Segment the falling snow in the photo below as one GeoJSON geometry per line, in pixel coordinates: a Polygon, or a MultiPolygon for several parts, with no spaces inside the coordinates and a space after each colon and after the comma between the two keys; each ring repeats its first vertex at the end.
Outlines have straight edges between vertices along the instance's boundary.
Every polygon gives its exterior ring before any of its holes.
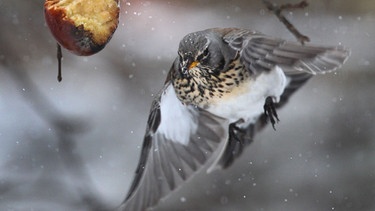
{"type": "MultiPolygon", "coordinates": [[[[243,0],[221,1],[121,1],[122,12],[119,27],[105,49],[93,57],[77,57],[64,50],[63,71],[63,82],[56,83],[56,43],[45,24],[42,1],[25,1],[21,4],[16,1],[0,1],[0,20],[6,32],[0,35],[0,160],[0,189],[4,190],[0,196],[0,210],[86,210],[85,196],[100,199],[96,202],[115,208],[123,200],[132,180],[141,149],[151,102],[162,87],[173,61],[177,55],[178,42],[187,33],[211,27],[242,27],[260,31],[270,35],[290,40],[295,40],[277,19],[257,1],[251,2],[243,0]]],[[[373,52],[375,32],[372,1],[330,2],[309,0],[310,6],[302,11],[286,11],[286,16],[304,33],[309,36],[314,44],[348,46],[353,53],[340,72],[316,77],[307,83],[279,112],[280,120],[276,132],[267,126],[257,134],[253,142],[235,162],[234,166],[207,174],[202,172],[164,200],[156,210],[305,210],[307,206],[320,210],[375,210],[373,182],[375,178],[374,141],[375,90],[373,52]]]]}

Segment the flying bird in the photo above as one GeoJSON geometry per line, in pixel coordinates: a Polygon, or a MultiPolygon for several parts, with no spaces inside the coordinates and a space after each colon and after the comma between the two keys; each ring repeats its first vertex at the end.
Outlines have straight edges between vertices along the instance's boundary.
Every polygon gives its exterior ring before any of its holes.
{"type": "Polygon", "coordinates": [[[301,44],[271,37],[255,31],[236,28],[213,28],[188,34],[180,42],[177,56],[172,65],[163,88],[152,104],[140,157],[133,182],[128,193],[119,210],[128,211],[142,211],[153,207],[162,199],[205,166],[208,173],[216,169],[224,169],[229,167],[233,162],[253,140],[254,134],[270,122],[273,128],[279,120],[277,109],[284,105],[292,94],[314,75],[334,71],[344,63],[350,54],[349,50],[341,46],[329,47],[301,44]]]}

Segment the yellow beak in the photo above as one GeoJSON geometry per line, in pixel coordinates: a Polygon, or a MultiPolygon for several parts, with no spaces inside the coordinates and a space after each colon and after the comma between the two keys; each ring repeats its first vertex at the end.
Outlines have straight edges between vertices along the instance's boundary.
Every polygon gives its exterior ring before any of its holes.
{"type": "Polygon", "coordinates": [[[199,63],[198,61],[195,61],[190,64],[188,69],[190,70],[191,69],[197,66],[199,63]]]}

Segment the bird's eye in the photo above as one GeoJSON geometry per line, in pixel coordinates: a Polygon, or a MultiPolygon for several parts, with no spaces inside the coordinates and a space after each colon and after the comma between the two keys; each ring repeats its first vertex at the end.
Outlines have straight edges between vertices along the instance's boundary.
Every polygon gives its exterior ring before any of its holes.
{"type": "Polygon", "coordinates": [[[197,58],[198,61],[202,61],[207,59],[209,55],[209,50],[207,46],[205,49],[197,58]]]}

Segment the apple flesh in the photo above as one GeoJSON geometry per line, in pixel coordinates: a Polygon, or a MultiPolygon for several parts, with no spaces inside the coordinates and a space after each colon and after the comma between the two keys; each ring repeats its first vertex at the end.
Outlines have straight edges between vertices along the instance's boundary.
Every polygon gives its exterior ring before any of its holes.
{"type": "Polygon", "coordinates": [[[77,55],[84,56],[95,54],[104,48],[111,38],[118,25],[119,13],[119,5],[118,0],[46,0],[44,6],[45,16],[46,22],[51,32],[59,44],[73,53],[77,55]]]}

